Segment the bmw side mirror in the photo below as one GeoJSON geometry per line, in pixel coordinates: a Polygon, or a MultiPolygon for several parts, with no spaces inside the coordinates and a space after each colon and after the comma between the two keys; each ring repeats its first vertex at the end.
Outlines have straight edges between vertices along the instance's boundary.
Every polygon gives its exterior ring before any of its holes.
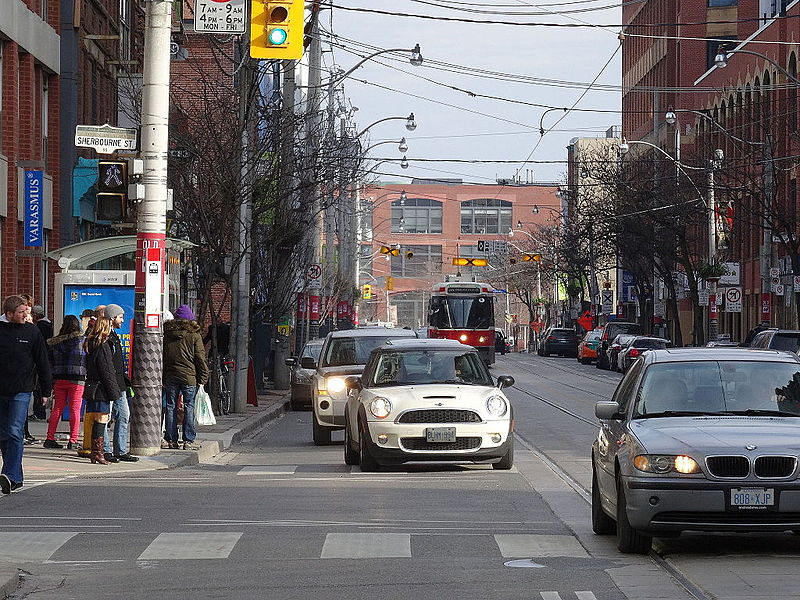
{"type": "Polygon", "coordinates": [[[295,366],[296,362],[296,359],[294,358],[288,358],[286,359],[285,360],[285,364],[287,367],[291,367],[295,366]]]}
{"type": "Polygon", "coordinates": [[[363,388],[361,378],[356,376],[350,376],[345,379],[345,386],[350,390],[355,390],[359,391],[363,388]]]}
{"type": "Polygon", "coordinates": [[[621,419],[622,415],[620,412],[620,407],[618,403],[613,401],[598,401],[595,406],[595,414],[598,419],[603,420],[621,419]]]}
{"type": "Polygon", "coordinates": [[[301,368],[306,369],[315,370],[317,367],[316,362],[313,357],[301,357],[301,368]]]}
{"type": "Polygon", "coordinates": [[[515,383],[514,377],[507,375],[503,375],[498,377],[497,384],[497,388],[502,389],[508,387],[512,387],[515,383]]]}

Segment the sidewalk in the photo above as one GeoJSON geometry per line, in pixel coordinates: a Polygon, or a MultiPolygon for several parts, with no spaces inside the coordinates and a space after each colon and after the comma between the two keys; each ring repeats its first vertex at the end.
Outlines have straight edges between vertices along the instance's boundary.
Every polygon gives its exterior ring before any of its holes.
{"type": "MultiPolygon", "coordinates": [[[[262,428],[271,421],[281,416],[288,408],[290,395],[289,391],[268,390],[265,394],[258,394],[258,408],[247,404],[246,413],[218,416],[216,426],[199,426],[196,441],[200,446],[198,451],[163,450],[155,457],[141,457],[136,463],[118,463],[106,466],[92,465],[88,459],[78,457],[75,450],[59,450],[43,449],[42,444],[46,436],[47,423],[42,421],[29,421],[30,432],[40,441],[32,445],[25,445],[23,463],[25,475],[25,486],[15,494],[23,493],[32,488],[52,482],[83,475],[112,474],[159,470],[198,464],[208,460],[262,428]]],[[[17,588],[19,581],[16,566],[6,563],[0,563],[0,598],[9,597],[17,588]]],[[[56,433],[68,433],[69,424],[62,421],[56,433]]],[[[58,440],[65,446],[66,440],[58,440]]]]}

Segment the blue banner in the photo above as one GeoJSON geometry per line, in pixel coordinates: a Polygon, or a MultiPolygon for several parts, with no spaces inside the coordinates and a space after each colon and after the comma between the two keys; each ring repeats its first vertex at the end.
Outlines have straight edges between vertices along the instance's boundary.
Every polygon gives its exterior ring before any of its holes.
{"type": "Polygon", "coordinates": [[[25,171],[24,206],[24,245],[30,247],[41,247],[43,244],[43,171],[39,170],[25,171]]]}

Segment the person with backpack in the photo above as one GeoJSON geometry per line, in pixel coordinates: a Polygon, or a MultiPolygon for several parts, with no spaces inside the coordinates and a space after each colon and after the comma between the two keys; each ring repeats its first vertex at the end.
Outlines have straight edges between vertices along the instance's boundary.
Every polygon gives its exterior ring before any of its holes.
{"type": "Polygon", "coordinates": [[[84,388],[83,397],[86,402],[86,413],[94,415],[91,438],[91,462],[103,465],[109,464],[104,455],[104,439],[112,403],[118,400],[121,394],[117,379],[114,363],[112,346],[108,342],[112,327],[111,320],[104,317],[96,320],[92,328],[87,335],[83,346],[87,353],[86,365],[87,373],[86,384],[84,388]]]}

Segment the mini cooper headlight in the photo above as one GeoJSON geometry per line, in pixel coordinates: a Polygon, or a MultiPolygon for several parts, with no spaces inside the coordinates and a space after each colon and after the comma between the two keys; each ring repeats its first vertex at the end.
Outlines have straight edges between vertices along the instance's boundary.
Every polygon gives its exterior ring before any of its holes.
{"type": "Polygon", "coordinates": [[[391,413],[392,405],[388,399],[383,397],[377,397],[371,401],[369,407],[371,413],[376,417],[382,419],[387,417],[391,413]]]}
{"type": "Polygon", "coordinates": [[[344,391],[346,386],[344,378],[336,377],[331,377],[326,380],[326,386],[328,391],[331,392],[336,393],[344,391]]]}
{"type": "Polygon", "coordinates": [[[700,472],[699,464],[692,458],[685,455],[639,455],[634,458],[633,465],[640,471],[659,474],[666,474],[673,471],[684,474],[692,474],[700,472]]]}
{"type": "Polygon", "coordinates": [[[502,396],[492,396],[487,399],[486,404],[487,410],[492,416],[501,417],[505,415],[508,409],[507,401],[502,396]]]}

